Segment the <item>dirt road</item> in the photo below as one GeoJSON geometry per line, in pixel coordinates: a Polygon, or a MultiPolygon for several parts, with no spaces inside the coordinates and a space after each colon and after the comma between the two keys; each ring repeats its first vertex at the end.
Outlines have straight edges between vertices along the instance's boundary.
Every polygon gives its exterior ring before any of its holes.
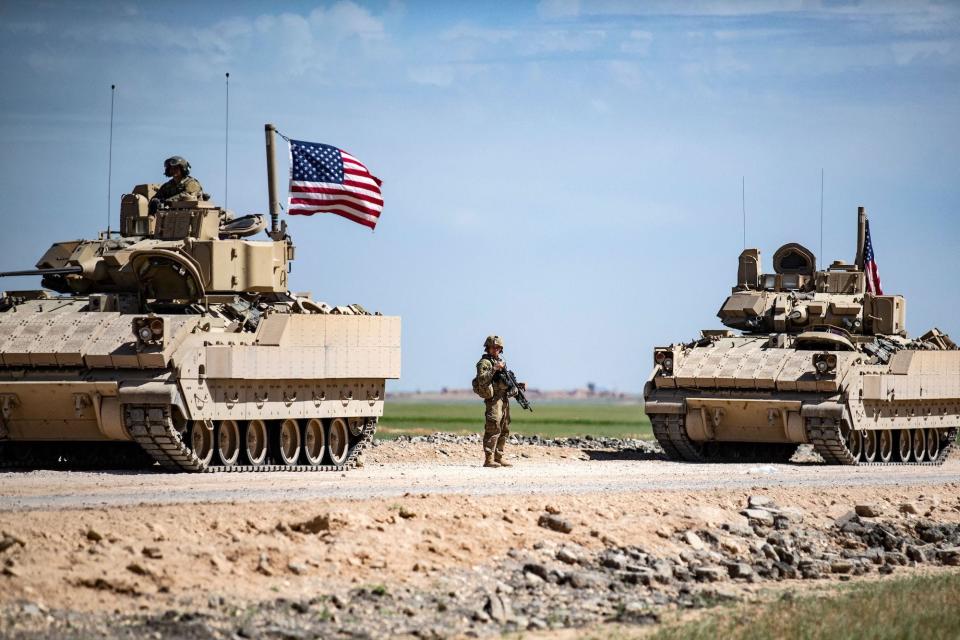
{"type": "MultiPolygon", "coordinates": [[[[441,459],[430,460],[435,451],[426,450],[426,461],[369,462],[365,467],[345,473],[186,474],[110,472],[103,473],[42,471],[1,474],[0,511],[181,503],[309,501],[320,499],[362,499],[387,498],[407,493],[453,495],[574,495],[583,493],[670,490],[686,491],[772,487],[808,487],[941,485],[960,481],[960,457],[939,466],[849,467],[812,463],[764,465],[750,464],[702,465],[669,462],[657,459],[630,459],[634,454],[572,450],[527,452],[528,458],[518,458],[513,468],[492,470],[479,467],[475,455],[440,454],[441,459]]],[[[380,457],[408,457],[386,453],[380,457]]]]}

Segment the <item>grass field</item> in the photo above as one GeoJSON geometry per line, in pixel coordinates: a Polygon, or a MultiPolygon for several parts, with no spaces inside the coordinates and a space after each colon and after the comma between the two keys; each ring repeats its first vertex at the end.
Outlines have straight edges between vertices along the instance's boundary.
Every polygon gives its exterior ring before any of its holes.
{"type": "MultiPolygon", "coordinates": [[[[580,402],[554,402],[536,402],[533,413],[521,410],[515,403],[511,403],[511,429],[514,433],[550,437],[563,437],[582,435],[652,439],[650,423],[639,404],[580,402]]],[[[377,428],[378,436],[389,438],[402,434],[419,435],[442,431],[462,434],[483,432],[483,402],[421,402],[388,400],[385,404],[385,413],[377,428]]]]}
{"type": "Polygon", "coordinates": [[[776,602],[754,607],[741,606],[709,612],[697,621],[665,628],[647,637],[651,640],[712,640],[719,637],[728,640],[765,640],[769,638],[784,640],[927,640],[960,638],[960,574],[953,573],[928,576],[916,576],[889,581],[875,582],[837,588],[827,595],[782,598],[776,602]]]}

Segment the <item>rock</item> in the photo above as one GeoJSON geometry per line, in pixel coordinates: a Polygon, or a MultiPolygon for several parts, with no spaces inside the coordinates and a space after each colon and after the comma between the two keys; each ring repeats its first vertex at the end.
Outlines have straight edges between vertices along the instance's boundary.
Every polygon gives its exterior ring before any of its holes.
{"type": "Polygon", "coordinates": [[[25,542],[18,537],[8,533],[7,531],[3,531],[0,540],[0,553],[5,551],[17,543],[21,548],[26,546],[25,542]]]}
{"type": "Polygon", "coordinates": [[[665,539],[669,539],[672,535],[672,531],[669,527],[662,526],[657,529],[655,533],[660,537],[665,539]]]}
{"type": "Polygon", "coordinates": [[[545,565],[533,562],[524,564],[523,571],[528,574],[531,574],[545,581],[548,580],[549,574],[549,570],[545,565]]]}
{"type": "Polygon", "coordinates": [[[893,564],[903,566],[908,564],[908,558],[906,554],[898,552],[886,552],[883,557],[884,557],[885,564],[893,564]]]}
{"type": "Polygon", "coordinates": [[[770,526],[774,524],[774,518],[772,513],[764,509],[759,509],[749,508],[739,512],[743,515],[753,524],[758,524],[766,526],[770,526]]]}
{"type": "Polygon", "coordinates": [[[554,505],[548,503],[545,507],[545,511],[550,514],[555,515],[557,515],[561,513],[560,509],[554,505]]]}
{"type": "Polygon", "coordinates": [[[850,573],[853,569],[853,563],[847,560],[836,560],[830,563],[830,567],[831,573],[842,574],[846,574],[850,573]]]}
{"type": "Polygon", "coordinates": [[[662,583],[666,583],[672,580],[674,573],[672,564],[666,560],[658,560],[653,564],[654,576],[657,581],[662,583]]]}
{"type": "Polygon", "coordinates": [[[329,531],[331,527],[331,520],[329,514],[321,514],[306,521],[289,525],[293,531],[316,534],[325,531],[329,531]]]}
{"type": "Polygon", "coordinates": [[[85,535],[87,539],[94,542],[98,542],[103,539],[103,535],[99,532],[93,528],[89,528],[85,535]]]}
{"type": "Polygon", "coordinates": [[[600,588],[608,586],[608,582],[603,577],[591,572],[581,572],[572,572],[568,579],[569,585],[576,589],[600,588]]]}
{"type": "Polygon", "coordinates": [[[485,610],[493,621],[503,625],[514,617],[509,599],[503,595],[492,594],[488,596],[485,610]]]}
{"type": "Polygon", "coordinates": [[[753,576],[754,572],[750,565],[743,563],[732,563],[727,567],[728,575],[732,578],[736,578],[745,579],[753,576]]]}
{"type": "Polygon", "coordinates": [[[264,553],[261,553],[257,564],[256,571],[261,574],[267,576],[272,576],[273,572],[270,567],[268,554],[264,553]]]}
{"type": "Polygon", "coordinates": [[[909,559],[914,562],[919,563],[917,564],[926,562],[926,556],[924,552],[921,548],[911,545],[906,546],[906,554],[909,559]]]}
{"type": "Polygon", "coordinates": [[[580,562],[580,556],[568,547],[561,547],[556,554],[556,559],[567,564],[576,564],[580,562]]]}
{"type": "Polygon", "coordinates": [[[411,519],[416,517],[417,515],[415,512],[403,506],[401,506],[398,512],[399,516],[404,519],[411,519]]]}
{"type": "Polygon", "coordinates": [[[163,555],[162,551],[157,547],[143,547],[141,552],[143,556],[152,559],[162,559],[163,555]]]}
{"type": "Polygon", "coordinates": [[[573,529],[573,524],[568,520],[552,514],[542,514],[538,520],[538,525],[544,528],[563,533],[570,533],[573,529]]]}
{"type": "Polygon", "coordinates": [[[700,550],[704,549],[704,543],[696,533],[692,531],[686,531],[683,536],[684,541],[690,546],[695,549],[700,550]]]}
{"type": "Polygon", "coordinates": [[[849,511],[834,520],[834,525],[841,529],[849,523],[853,522],[854,523],[858,522],[858,519],[856,511],[849,511]]]}
{"type": "Polygon", "coordinates": [[[727,576],[728,572],[724,568],[713,566],[704,566],[694,569],[694,574],[697,580],[708,582],[715,582],[721,580],[727,576]]]}
{"type": "Polygon", "coordinates": [[[874,518],[882,515],[882,508],[877,504],[857,504],[854,509],[856,514],[861,517],[865,517],[874,518]]]}
{"type": "Polygon", "coordinates": [[[296,575],[304,575],[307,571],[307,566],[301,562],[290,561],[287,566],[288,570],[296,575]]]}
{"type": "Polygon", "coordinates": [[[956,547],[954,548],[942,549],[937,551],[937,556],[940,562],[946,565],[953,566],[960,566],[960,547],[956,547]]]}
{"type": "Polygon", "coordinates": [[[748,507],[755,508],[769,506],[773,505],[772,499],[766,496],[758,495],[753,495],[748,497],[748,507]]]}
{"type": "Polygon", "coordinates": [[[21,571],[17,567],[13,565],[8,565],[3,567],[2,571],[2,575],[9,577],[21,577],[22,575],[21,571]]]}
{"type": "Polygon", "coordinates": [[[621,570],[628,564],[628,558],[624,555],[620,553],[613,553],[611,554],[604,554],[601,559],[601,566],[616,570],[621,570]]]}
{"type": "Polygon", "coordinates": [[[914,503],[908,502],[899,504],[899,511],[904,514],[917,515],[919,511],[918,507],[914,503]]]}
{"type": "Polygon", "coordinates": [[[764,543],[762,546],[762,551],[764,555],[768,558],[772,560],[779,560],[779,557],[774,547],[768,543],[764,543]]]}
{"type": "Polygon", "coordinates": [[[127,565],[126,569],[132,573],[143,576],[152,576],[153,574],[150,570],[135,562],[134,562],[127,565]]]}

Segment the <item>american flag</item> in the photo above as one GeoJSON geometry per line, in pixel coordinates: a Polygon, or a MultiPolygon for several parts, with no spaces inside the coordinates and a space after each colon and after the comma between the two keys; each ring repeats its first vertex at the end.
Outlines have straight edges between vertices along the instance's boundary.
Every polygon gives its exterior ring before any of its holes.
{"type": "Polygon", "coordinates": [[[866,276],[866,284],[867,292],[876,295],[883,295],[877,264],[875,258],[870,234],[869,221],[866,221],[863,254],[864,268],[866,276]]]}
{"type": "Polygon", "coordinates": [[[289,214],[310,215],[317,213],[333,213],[374,229],[383,207],[381,188],[382,181],[376,177],[358,160],[346,152],[330,145],[294,140],[290,140],[291,166],[290,195],[288,209],[289,214]]]}

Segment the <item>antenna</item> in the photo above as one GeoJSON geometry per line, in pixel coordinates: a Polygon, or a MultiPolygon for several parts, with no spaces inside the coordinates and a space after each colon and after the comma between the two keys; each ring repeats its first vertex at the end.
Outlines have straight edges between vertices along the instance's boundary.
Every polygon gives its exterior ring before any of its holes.
{"type": "Polygon", "coordinates": [[[745,200],[745,177],[742,177],[742,213],[743,235],[743,249],[746,250],[746,223],[745,200]]]}
{"type": "Polygon", "coordinates": [[[109,137],[108,166],[108,193],[106,215],[107,213],[107,237],[109,240],[110,234],[110,207],[112,199],[112,148],[113,136],[114,114],[114,103],[116,84],[111,84],[111,101],[110,114],[109,137]]]}
{"type": "Polygon", "coordinates": [[[225,163],[224,168],[225,172],[224,183],[224,209],[226,209],[228,204],[228,160],[229,138],[229,79],[230,75],[228,71],[225,75],[226,92],[225,103],[225,163]]]}
{"type": "Polygon", "coordinates": [[[824,261],[823,246],[823,241],[824,199],[824,169],[821,167],[821,183],[820,206],[820,244],[819,251],[820,259],[824,261]]]}

